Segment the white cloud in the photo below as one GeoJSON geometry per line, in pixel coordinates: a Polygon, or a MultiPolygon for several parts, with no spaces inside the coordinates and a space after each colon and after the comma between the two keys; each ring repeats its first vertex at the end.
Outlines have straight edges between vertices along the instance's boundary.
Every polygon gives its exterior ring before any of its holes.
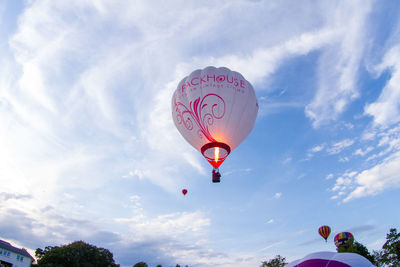
{"type": "MultiPolygon", "coordinates": [[[[38,1],[31,5],[21,17],[18,31],[12,39],[10,43],[16,59],[16,65],[21,67],[20,76],[13,75],[16,79],[4,89],[5,100],[10,105],[12,113],[7,115],[19,122],[20,127],[12,135],[24,134],[24,128],[39,135],[26,140],[40,139],[44,142],[35,142],[26,148],[23,155],[29,155],[30,151],[46,151],[53,148],[55,154],[63,154],[66,148],[78,147],[86,152],[87,157],[108,159],[118,165],[123,163],[126,173],[132,173],[142,179],[149,179],[154,183],[172,192],[181,179],[176,173],[174,166],[184,168],[186,164],[179,164],[183,159],[200,172],[204,172],[200,159],[189,146],[182,146],[182,139],[174,128],[170,115],[169,99],[174,88],[181,77],[174,77],[174,72],[170,70],[168,76],[157,77],[157,83],[151,79],[153,74],[159,68],[156,60],[151,61],[153,65],[145,64],[147,54],[142,51],[151,53],[162,62],[173,54],[166,54],[157,47],[155,42],[147,43],[156,29],[147,29],[150,25],[139,24],[135,16],[124,16],[126,9],[151,7],[146,4],[122,6],[114,3],[105,2],[101,4],[81,1],[76,1],[71,3],[38,1]],[[107,39],[103,40],[102,34],[94,27],[89,26],[88,20],[105,28],[110,27],[115,30],[108,33],[107,39]],[[133,34],[136,27],[143,27],[143,42],[137,42],[137,35],[133,34]],[[126,27],[131,29],[130,34],[121,36],[118,32],[126,27]],[[126,158],[133,158],[135,163],[127,170],[126,158]],[[118,13],[119,7],[124,13],[114,17],[112,13],[118,13]],[[125,154],[125,158],[115,157],[116,154],[125,154]],[[115,18],[112,25],[106,18],[115,18]],[[50,145],[46,140],[52,141],[58,144],[50,145]],[[176,165],[170,164],[174,158],[176,165]],[[94,13],[85,13],[91,9],[94,13]],[[154,142],[161,139],[165,142],[154,142]],[[43,143],[43,148],[37,146],[43,143]]],[[[38,167],[49,165],[43,157],[40,162],[35,162],[38,167]]],[[[7,136],[12,131],[6,131],[4,140],[11,139],[7,136]]],[[[93,167],[97,161],[92,161],[88,168],[93,167]]],[[[36,176],[45,177],[39,171],[36,176]]],[[[161,33],[158,38],[168,37],[161,33]]],[[[9,146],[13,151],[22,151],[9,146]]],[[[50,166],[58,166],[54,161],[50,166]]],[[[78,148],[71,152],[72,157],[78,148]]],[[[21,169],[26,173],[33,172],[21,169]]],[[[52,174],[56,178],[61,176],[52,174]]]]}
{"type": "Polygon", "coordinates": [[[346,190],[349,185],[350,187],[352,180],[349,178],[340,177],[336,179],[336,182],[333,188],[332,187],[332,191],[346,190]]]}
{"type": "Polygon", "coordinates": [[[287,58],[300,55],[304,55],[316,49],[318,49],[330,43],[336,37],[336,32],[331,29],[322,29],[318,31],[307,32],[288,40],[282,44],[271,47],[255,50],[248,58],[241,58],[231,55],[215,60],[216,65],[225,65],[232,69],[238,70],[250,81],[256,84],[267,78],[274,73],[281,63],[287,58]]]}
{"type": "MultiPolygon", "coordinates": [[[[379,158],[380,158],[389,154],[400,150],[400,126],[396,125],[392,127],[382,128],[378,129],[377,127],[374,131],[375,140],[379,142],[377,146],[375,146],[376,153],[369,156],[366,160],[369,161],[379,158]]],[[[369,150],[373,151],[369,148],[367,148],[367,152],[369,150]]]]}
{"type": "MultiPolygon", "coordinates": [[[[31,212],[26,211],[26,200],[32,196],[14,195],[2,193],[0,197],[4,200],[0,203],[0,227],[4,230],[2,238],[9,240],[23,240],[21,246],[28,247],[33,254],[36,248],[51,245],[67,244],[76,240],[80,240],[110,249],[114,254],[114,260],[124,265],[131,265],[138,257],[146,257],[148,262],[154,262],[154,255],[157,255],[158,259],[167,262],[202,263],[206,266],[211,266],[213,262],[236,261],[232,257],[212,250],[207,245],[207,237],[208,229],[211,223],[204,213],[199,211],[189,212],[179,212],[159,215],[154,217],[147,217],[142,213],[138,213],[131,217],[118,218],[109,220],[102,219],[96,222],[92,222],[88,220],[64,215],[66,211],[52,206],[37,207],[31,212]],[[106,228],[120,231],[115,232],[106,228]],[[20,222],[18,224],[12,223],[16,221],[20,222]]],[[[141,206],[141,196],[134,195],[129,198],[136,206],[141,206]]]]}
{"type": "Polygon", "coordinates": [[[306,115],[313,121],[313,125],[317,127],[330,121],[337,119],[339,115],[344,111],[348,104],[359,96],[359,91],[356,85],[360,63],[363,57],[363,52],[365,48],[366,28],[368,29],[367,18],[371,10],[371,1],[355,1],[351,2],[342,2],[333,8],[331,16],[328,16],[329,20],[327,24],[339,32],[339,37],[327,47],[324,50],[318,66],[319,70],[318,90],[312,102],[306,108],[306,115]]]}
{"type": "Polygon", "coordinates": [[[325,146],[325,144],[321,144],[323,145],[318,145],[312,148],[311,151],[312,152],[314,153],[319,152],[323,150],[325,146]]]}
{"type": "Polygon", "coordinates": [[[350,171],[346,172],[341,176],[337,178],[335,184],[331,190],[334,191],[338,191],[340,192],[336,195],[339,196],[343,195],[343,192],[347,190],[348,190],[348,188],[352,186],[354,176],[357,175],[357,172],[353,171],[349,172],[350,171]]]}
{"type": "Polygon", "coordinates": [[[333,174],[329,174],[324,178],[327,180],[331,179],[335,176],[333,174]]]}
{"type": "Polygon", "coordinates": [[[400,60],[400,45],[396,45],[389,50],[385,55],[382,62],[375,67],[375,71],[379,74],[388,69],[391,73],[391,77],[383,89],[378,99],[374,102],[365,106],[364,110],[365,114],[372,116],[375,124],[384,127],[388,127],[400,121],[400,60]]]}
{"type": "Polygon", "coordinates": [[[377,134],[375,130],[372,130],[372,132],[370,128],[369,131],[365,131],[362,135],[361,139],[365,141],[369,140],[373,140],[376,136],[376,134],[377,134]]]}
{"type": "Polygon", "coordinates": [[[179,238],[184,234],[190,233],[194,236],[200,236],[204,235],[207,227],[210,226],[210,220],[204,216],[204,214],[200,212],[194,212],[190,213],[182,213],[164,214],[152,219],[146,218],[141,215],[130,218],[122,218],[114,219],[119,223],[123,224],[135,234],[135,239],[144,240],[147,238],[162,238],[164,236],[171,236],[175,238],[179,238]]]}
{"type": "Polygon", "coordinates": [[[386,190],[400,187],[400,179],[398,175],[400,168],[400,152],[396,152],[385,158],[382,162],[370,168],[359,172],[353,171],[348,171],[335,180],[335,185],[330,189],[334,192],[338,192],[331,199],[337,199],[341,198],[344,203],[354,199],[369,196],[376,195],[386,190]]]}
{"type": "Polygon", "coordinates": [[[354,140],[349,139],[345,139],[343,140],[333,144],[331,147],[327,148],[327,152],[330,154],[337,154],[344,150],[346,148],[354,144],[354,140]]]}
{"type": "Polygon", "coordinates": [[[355,155],[364,156],[370,152],[374,149],[372,146],[368,146],[370,147],[365,148],[365,150],[364,150],[360,148],[356,150],[353,154],[355,155]]]}
{"type": "Polygon", "coordinates": [[[357,176],[357,172],[353,171],[349,172],[347,172],[343,174],[343,176],[350,177],[351,178],[355,176],[356,174],[357,176]]]}
{"type": "Polygon", "coordinates": [[[322,145],[317,145],[308,150],[309,151],[306,155],[306,159],[305,157],[304,161],[310,160],[314,155],[316,153],[320,152],[324,150],[326,145],[324,144],[320,144],[322,145]]]}
{"type": "Polygon", "coordinates": [[[282,193],[280,192],[278,192],[274,194],[274,198],[279,199],[282,195],[282,193]]]}
{"type": "Polygon", "coordinates": [[[400,179],[399,175],[400,169],[400,152],[396,152],[390,156],[385,159],[382,163],[378,164],[371,168],[363,171],[358,174],[354,180],[354,185],[355,189],[350,192],[344,200],[344,202],[357,198],[364,197],[370,195],[375,195],[382,192],[387,189],[392,188],[392,189],[400,187],[400,179]]]}

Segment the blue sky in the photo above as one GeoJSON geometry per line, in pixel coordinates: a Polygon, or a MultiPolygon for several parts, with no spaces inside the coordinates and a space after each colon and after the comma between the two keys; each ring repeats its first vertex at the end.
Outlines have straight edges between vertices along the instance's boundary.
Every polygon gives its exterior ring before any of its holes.
{"type": "Polygon", "coordinates": [[[293,260],[315,251],[334,251],[333,236],[342,231],[349,231],[370,250],[380,249],[391,226],[399,228],[400,216],[397,210],[400,199],[400,26],[398,1],[132,1],[81,0],[69,1],[5,1],[0,3],[0,238],[34,251],[38,247],[62,245],[79,239],[112,251],[116,262],[126,267],[145,260],[149,265],[232,266],[259,266],[260,262],[277,254],[293,260]],[[242,74],[255,88],[260,108],[253,131],[221,166],[222,180],[221,184],[211,184],[209,163],[182,138],[172,122],[170,103],[173,92],[181,79],[193,71],[209,66],[227,67],[242,74]],[[331,225],[332,233],[326,244],[316,230],[324,224],[331,225]],[[186,197],[181,194],[182,188],[189,189],[186,197]]]}

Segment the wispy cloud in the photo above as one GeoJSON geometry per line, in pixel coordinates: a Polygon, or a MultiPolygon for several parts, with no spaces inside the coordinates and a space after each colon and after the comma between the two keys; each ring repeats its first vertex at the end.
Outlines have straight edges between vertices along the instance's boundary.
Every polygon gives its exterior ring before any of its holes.
{"type": "Polygon", "coordinates": [[[331,179],[335,176],[333,174],[329,174],[324,178],[327,180],[331,179]]]}
{"type": "Polygon", "coordinates": [[[339,153],[346,148],[354,144],[354,140],[349,139],[345,139],[336,143],[335,143],[328,148],[327,147],[327,152],[330,154],[337,154],[339,153]]]}
{"type": "Polygon", "coordinates": [[[314,31],[300,34],[300,35],[288,40],[282,44],[266,48],[260,48],[256,50],[247,58],[240,58],[232,55],[220,58],[214,62],[218,65],[224,64],[233,69],[239,69],[243,75],[256,84],[261,82],[275,72],[276,70],[284,60],[294,56],[304,55],[316,49],[318,49],[324,46],[337,37],[335,30],[336,29],[326,28],[318,31],[314,31]]]}
{"type": "Polygon", "coordinates": [[[364,156],[370,152],[374,149],[372,146],[370,146],[364,149],[364,150],[360,148],[356,150],[353,154],[355,155],[364,156]]]}
{"type": "Polygon", "coordinates": [[[313,100],[306,108],[306,115],[313,121],[313,125],[317,127],[337,118],[346,108],[348,104],[359,96],[359,90],[356,84],[360,64],[365,46],[367,18],[371,10],[371,1],[364,2],[361,6],[359,1],[348,3],[341,3],[333,9],[330,19],[329,24],[338,31],[339,38],[332,42],[330,46],[324,50],[318,66],[319,70],[318,90],[313,100]],[[343,25],[343,21],[348,22],[343,25]]]}
{"type": "Polygon", "coordinates": [[[322,151],[325,147],[325,144],[321,144],[323,145],[318,145],[312,148],[311,147],[311,152],[315,153],[318,152],[322,151]]]}
{"type": "MultiPolygon", "coordinates": [[[[65,244],[78,240],[84,240],[90,243],[110,248],[112,252],[118,251],[116,259],[120,264],[127,265],[139,261],[142,256],[149,263],[157,264],[153,255],[157,254],[159,260],[166,262],[178,262],[191,263],[202,261],[202,255],[208,254],[207,259],[211,262],[213,257],[218,262],[221,256],[219,252],[214,252],[205,247],[207,233],[207,229],[210,225],[210,220],[201,212],[175,213],[165,214],[152,218],[147,217],[143,213],[139,213],[132,217],[118,218],[113,220],[124,230],[117,233],[105,228],[112,222],[104,219],[97,223],[83,219],[79,219],[63,216],[56,208],[49,206],[42,208],[37,207],[35,212],[29,213],[19,208],[15,201],[24,202],[17,195],[13,199],[9,198],[0,204],[0,222],[2,237],[11,240],[25,240],[21,245],[31,247],[65,244]],[[12,206],[17,208],[10,208],[10,201],[14,201],[12,206]],[[18,224],[12,223],[16,221],[20,222],[18,224]],[[169,252],[173,250],[173,255],[169,252]]],[[[130,196],[131,202],[137,206],[141,206],[140,196],[130,196]]],[[[224,259],[229,257],[224,255],[224,259]]]]}
{"type": "MultiPolygon", "coordinates": [[[[355,140],[349,139],[348,138],[341,141],[339,141],[330,145],[324,144],[317,145],[308,150],[306,157],[306,160],[310,160],[316,153],[326,152],[331,155],[339,154],[340,153],[347,148],[351,146],[355,143],[355,140]]],[[[349,158],[345,156],[341,156],[343,157],[340,157],[339,161],[346,162],[344,161],[349,161],[349,158]]],[[[359,153],[361,152],[356,152],[359,153]]]]}
{"type": "Polygon", "coordinates": [[[375,124],[380,126],[387,127],[392,125],[400,121],[400,110],[398,104],[400,100],[400,90],[399,86],[400,78],[400,45],[396,45],[389,50],[385,55],[382,62],[375,67],[375,71],[379,74],[388,69],[391,73],[391,77],[386,84],[381,93],[378,99],[374,102],[366,105],[364,109],[365,114],[372,116],[375,124]]]}
{"type": "Polygon", "coordinates": [[[331,199],[342,199],[344,203],[357,198],[359,198],[378,194],[386,190],[392,188],[400,188],[400,180],[397,174],[400,170],[399,166],[400,160],[400,152],[396,152],[386,158],[381,162],[368,169],[359,172],[353,171],[344,173],[343,175],[336,179],[335,184],[331,189],[334,192],[338,192],[331,199]]]}
{"type": "Polygon", "coordinates": [[[355,178],[354,185],[355,189],[350,192],[344,200],[346,202],[356,198],[364,197],[370,195],[375,195],[389,188],[400,188],[400,179],[398,175],[400,168],[400,151],[387,158],[381,163],[369,169],[365,170],[358,174],[355,178]]]}
{"type": "Polygon", "coordinates": [[[305,157],[304,161],[307,161],[314,157],[315,154],[324,150],[326,145],[327,144],[319,144],[321,145],[317,145],[308,150],[308,151],[306,155],[306,159],[305,157]]]}
{"type": "Polygon", "coordinates": [[[366,224],[364,225],[360,225],[351,227],[345,230],[347,231],[356,233],[369,232],[375,229],[376,229],[376,225],[370,224],[366,224]]]}

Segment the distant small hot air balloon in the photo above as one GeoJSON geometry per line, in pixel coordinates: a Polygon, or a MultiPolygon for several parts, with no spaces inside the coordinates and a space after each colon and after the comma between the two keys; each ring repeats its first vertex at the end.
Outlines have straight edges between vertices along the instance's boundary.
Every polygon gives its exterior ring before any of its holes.
{"type": "Polygon", "coordinates": [[[334,241],[335,244],[338,248],[345,245],[349,245],[353,243],[354,242],[354,238],[352,234],[349,232],[342,232],[340,233],[339,233],[335,236],[334,241]]]}
{"type": "Polygon", "coordinates": [[[185,195],[187,194],[187,189],[182,189],[182,194],[185,195]]]}
{"type": "Polygon", "coordinates": [[[331,232],[331,228],[329,226],[325,225],[321,226],[318,230],[318,232],[325,240],[327,243],[327,240],[331,232]]]}
{"type": "Polygon", "coordinates": [[[220,175],[218,168],[232,151],[246,138],[253,128],[258,112],[258,104],[254,89],[250,83],[239,73],[224,67],[218,68],[210,67],[200,70],[196,70],[182,80],[179,84],[172,97],[172,115],[175,125],[180,133],[193,147],[199,151],[214,168],[212,172],[212,182],[220,182],[221,173],[220,175]]]}

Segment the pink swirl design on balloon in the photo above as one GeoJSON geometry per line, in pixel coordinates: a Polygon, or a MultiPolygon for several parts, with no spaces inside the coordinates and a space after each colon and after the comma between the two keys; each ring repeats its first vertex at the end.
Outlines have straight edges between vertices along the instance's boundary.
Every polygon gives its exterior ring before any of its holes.
{"type": "Polygon", "coordinates": [[[225,102],[219,95],[213,94],[206,94],[200,101],[200,97],[189,103],[189,108],[182,103],[177,101],[175,97],[174,102],[175,107],[176,113],[177,124],[183,124],[185,128],[191,131],[194,127],[194,123],[198,126],[199,130],[197,131],[200,137],[204,136],[211,142],[217,142],[210,134],[208,126],[213,125],[214,123],[214,119],[221,119],[225,115],[225,111],[226,107],[225,102]],[[222,107],[222,114],[217,114],[217,109],[222,107]]]}

